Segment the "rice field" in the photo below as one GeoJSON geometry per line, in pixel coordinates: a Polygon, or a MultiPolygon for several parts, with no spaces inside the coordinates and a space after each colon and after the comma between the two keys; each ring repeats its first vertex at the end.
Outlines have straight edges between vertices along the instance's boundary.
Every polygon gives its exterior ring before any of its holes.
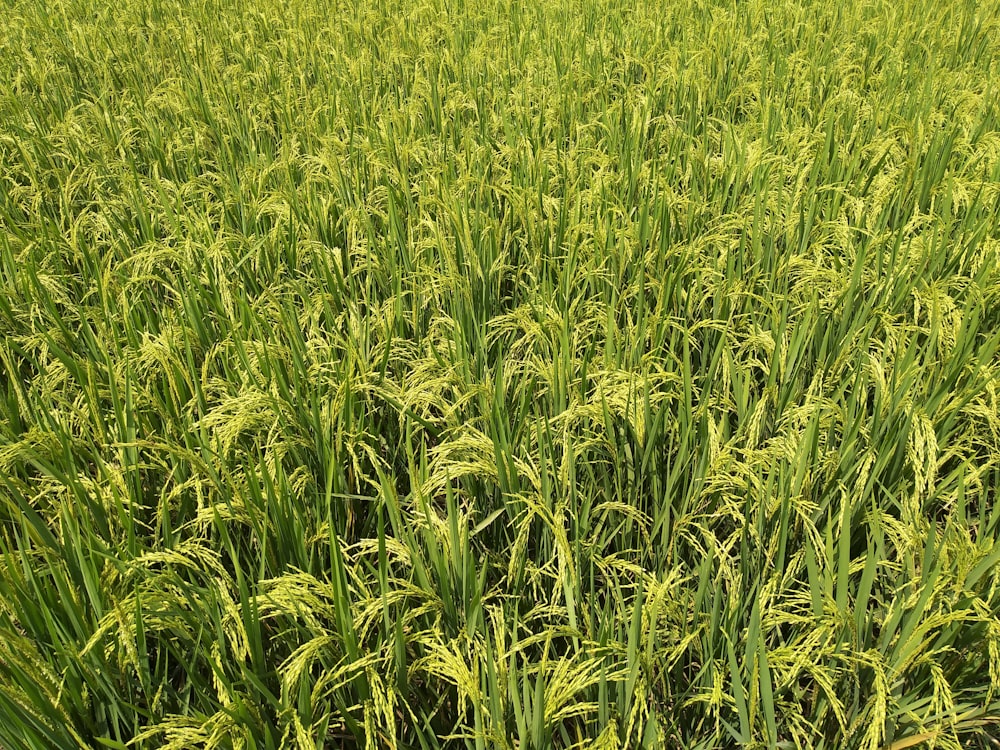
{"type": "Polygon", "coordinates": [[[6,750],[437,749],[797,748],[883,750],[1000,748],[1000,5],[969,0],[671,0],[120,0],[0,0],[0,746],[6,750]]]}

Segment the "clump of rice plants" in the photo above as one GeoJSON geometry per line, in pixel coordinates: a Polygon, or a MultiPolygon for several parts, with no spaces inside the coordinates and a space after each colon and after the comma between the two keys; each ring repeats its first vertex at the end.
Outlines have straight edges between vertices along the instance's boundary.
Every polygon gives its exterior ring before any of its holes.
{"type": "Polygon", "coordinates": [[[758,747],[869,750],[1000,746],[1000,8],[967,0],[768,1],[496,0],[9,0],[0,6],[0,745],[4,750],[362,748],[505,750],[758,747]]]}

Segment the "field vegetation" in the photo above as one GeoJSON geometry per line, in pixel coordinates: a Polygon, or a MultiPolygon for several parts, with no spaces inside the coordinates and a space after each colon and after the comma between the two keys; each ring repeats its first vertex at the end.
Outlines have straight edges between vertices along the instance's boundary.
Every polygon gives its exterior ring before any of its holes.
{"type": "Polygon", "coordinates": [[[0,0],[0,745],[4,750],[362,748],[422,749],[804,748],[864,750],[1000,747],[1000,4],[967,0],[527,0],[0,0]]]}

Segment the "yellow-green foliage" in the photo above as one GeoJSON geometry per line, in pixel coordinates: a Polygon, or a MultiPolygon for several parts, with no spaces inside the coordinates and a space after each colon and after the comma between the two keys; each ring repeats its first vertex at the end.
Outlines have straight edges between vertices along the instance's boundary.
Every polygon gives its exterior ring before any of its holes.
{"type": "Polygon", "coordinates": [[[529,0],[0,0],[0,746],[6,749],[183,748],[820,748],[995,747],[1000,733],[1000,122],[1000,5],[972,0],[529,0]]]}

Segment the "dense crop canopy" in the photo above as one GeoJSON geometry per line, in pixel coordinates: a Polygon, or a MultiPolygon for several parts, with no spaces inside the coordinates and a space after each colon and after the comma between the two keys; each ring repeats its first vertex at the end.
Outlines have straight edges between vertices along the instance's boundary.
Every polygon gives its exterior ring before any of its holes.
{"type": "Polygon", "coordinates": [[[91,748],[519,748],[818,748],[997,747],[1000,710],[1000,5],[970,0],[530,0],[0,0],[0,746],[7,750],[91,748]]]}

